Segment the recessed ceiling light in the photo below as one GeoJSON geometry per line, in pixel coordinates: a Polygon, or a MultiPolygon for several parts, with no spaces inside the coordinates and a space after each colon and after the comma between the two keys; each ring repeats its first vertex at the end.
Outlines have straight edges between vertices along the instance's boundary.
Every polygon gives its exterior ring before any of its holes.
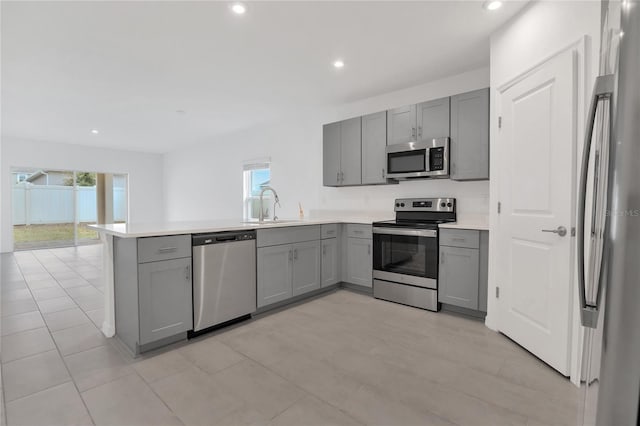
{"type": "Polygon", "coordinates": [[[93,134],[97,134],[100,132],[96,129],[92,129],[91,132],[93,134]]]}
{"type": "Polygon", "coordinates": [[[345,65],[343,61],[339,59],[333,62],[333,66],[338,69],[343,68],[345,65]]]}
{"type": "Polygon", "coordinates": [[[235,14],[239,15],[243,15],[246,11],[246,7],[244,4],[240,3],[235,3],[231,6],[231,9],[235,14]]]}
{"type": "Polygon", "coordinates": [[[483,6],[484,6],[485,9],[491,11],[499,9],[501,6],[502,8],[503,2],[501,1],[496,0],[492,0],[490,1],[486,1],[483,6]]]}

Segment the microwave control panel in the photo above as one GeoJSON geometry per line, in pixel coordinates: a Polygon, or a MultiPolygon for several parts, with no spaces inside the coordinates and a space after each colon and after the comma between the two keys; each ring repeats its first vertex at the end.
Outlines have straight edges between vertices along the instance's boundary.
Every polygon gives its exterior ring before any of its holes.
{"type": "Polygon", "coordinates": [[[430,148],[429,153],[429,171],[440,171],[444,169],[444,147],[437,147],[435,148],[430,148]]]}

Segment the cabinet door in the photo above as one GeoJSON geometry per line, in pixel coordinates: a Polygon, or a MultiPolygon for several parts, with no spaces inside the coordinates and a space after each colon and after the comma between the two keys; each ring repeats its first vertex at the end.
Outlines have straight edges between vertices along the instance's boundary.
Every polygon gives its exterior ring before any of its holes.
{"type": "Polygon", "coordinates": [[[387,132],[386,128],[387,124],[386,111],[368,115],[362,117],[362,184],[375,184],[386,183],[385,173],[386,165],[386,158],[387,132]]]}
{"type": "Polygon", "coordinates": [[[361,117],[341,121],[341,156],[340,160],[341,168],[341,174],[340,185],[356,185],[361,184],[361,164],[362,158],[361,151],[361,117]]]}
{"type": "Polygon", "coordinates": [[[368,287],[372,287],[372,240],[356,238],[347,238],[347,260],[348,264],[347,271],[347,281],[350,283],[368,287]]]}
{"type": "Polygon", "coordinates": [[[450,116],[450,100],[448,97],[439,99],[418,104],[417,109],[418,140],[430,140],[434,138],[449,137],[450,131],[449,114],[450,116]]]}
{"type": "Polygon", "coordinates": [[[322,240],[322,257],[321,264],[322,268],[321,279],[321,287],[329,286],[339,282],[338,276],[339,272],[338,255],[338,243],[336,238],[322,240]]]}
{"type": "Polygon", "coordinates": [[[293,245],[293,297],[302,294],[321,288],[321,242],[318,240],[301,243],[297,243],[293,245]]]}
{"type": "Polygon", "coordinates": [[[178,334],[192,329],[192,297],[191,258],[176,259],[140,264],[138,269],[140,334],[140,344],[145,344],[178,334]]]}
{"type": "Polygon", "coordinates": [[[450,178],[456,180],[473,180],[489,178],[489,89],[487,88],[453,96],[451,100],[451,139],[450,143],[451,159],[451,173],[450,178]]]}
{"type": "Polygon", "coordinates": [[[475,310],[479,309],[478,308],[479,264],[479,250],[475,249],[441,246],[440,249],[440,262],[438,286],[438,298],[439,302],[475,310]]]}
{"type": "Polygon", "coordinates": [[[260,307],[281,301],[292,297],[292,272],[293,250],[291,245],[282,245],[267,247],[257,249],[257,306],[260,307]]]}
{"type": "Polygon", "coordinates": [[[340,159],[341,151],[340,135],[341,127],[340,122],[323,125],[323,186],[339,186],[340,159]]]}
{"type": "Polygon", "coordinates": [[[409,105],[393,109],[387,111],[387,144],[390,145],[411,142],[416,140],[416,105],[409,105]]]}

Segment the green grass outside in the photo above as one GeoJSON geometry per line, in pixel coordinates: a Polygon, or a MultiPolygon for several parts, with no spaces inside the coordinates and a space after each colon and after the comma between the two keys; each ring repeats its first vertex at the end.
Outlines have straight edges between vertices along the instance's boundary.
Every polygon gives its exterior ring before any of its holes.
{"type": "MultiPolygon", "coordinates": [[[[14,242],[17,244],[23,243],[46,242],[56,241],[67,242],[73,242],[74,238],[74,231],[72,222],[67,224],[53,224],[31,225],[14,225],[14,242]]],[[[86,227],[86,224],[79,224],[78,229],[78,240],[98,239],[98,233],[86,227]]]]}

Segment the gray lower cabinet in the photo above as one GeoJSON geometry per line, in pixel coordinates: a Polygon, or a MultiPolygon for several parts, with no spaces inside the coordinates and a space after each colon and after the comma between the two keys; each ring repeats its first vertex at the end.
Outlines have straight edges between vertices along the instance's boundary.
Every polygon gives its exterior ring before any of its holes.
{"type": "Polygon", "coordinates": [[[140,344],[145,344],[169,337],[184,331],[192,329],[192,318],[191,309],[187,308],[192,303],[191,258],[181,258],[140,264],[138,270],[139,301],[140,319],[140,344]]]}
{"type": "Polygon", "coordinates": [[[347,276],[346,281],[349,283],[368,287],[372,287],[372,240],[370,239],[347,237],[347,276]]]}
{"type": "Polygon", "coordinates": [[[451,97],[451,129],[450,152],[451,161],[450,172],[450,178],[454,180],[472,180],[489,179],[489,89],[487,88],[456,95],[451,97]]]}
{"type": "Polygon", "coordinates": [[[328,124],[323,126],[323,186],[345,186],[358,185],[362,183],[361,170],[361,158],[362,154],[361,141],[361,116],[338,122],[328,124]]]}
{"type": "Polygon", "coordinates": [[[262,307],[291,298],[293,294],[292,284],[292,258],[293,256],[291,244],[257,248],[257,306],[262,307]]]}
{"type": "Polygon", "coordinates": [[[488,231],[449,229],[440,229],[438,293],[439,302],[476,311],[486,312],[488,257],[488,231]]]}
{"type": "Polygon", "coordinates": [[[387,134],[387,116],[385,111],[377,113],[371,114],[362,117],[362,184],[380,184],[387,183],[386,174],[386,156],[387,134]]]}
{"type": "Polygon", "coordinates": [[[293,245],[293,257],[292,282],[293,296],[300,295],[321,288],[321,242],[316,240],[302,243],[297,243],[293,245]]]}
{"type": "Polygon", "coordinates": [[[325,287],[339,283],[339,269],[338,246],[338,239],[336,238],[323,239],[321,243],[322,259],[321,287],[325,287]]]}
{"type": "Polygon", "coordinates": [[[476,310],[478,309],[478,283],[479,261],[479,250],[475,249],[441,246],[439,256],[440,256],[439,279],[439,298],[439,302],[476,310]]]}
{"type": "Polygon", "coordinates": [[[321,236],[323,231],[327,234],[336,233],[338,228],[334,225],[323,225],[321,231],[321,226],[312,226],[288,227],[278,229],[258,230],[257,239],[257,304],[259,308],[285,301],[293,297],[321,288],[322,270],[322,251],[321,236]]]}
{"type": "Polygon", "coordinates": [[[449,126],[450,114],[450,97],[419,103],[416,108],[417,114],[417,141],[430,140],[434,138],[448,137],[450,130],[449,126]]]}
{"type": "Polygon", "coordinates": [[[162,345],[186,338],[187,332],[193,328],[191,235],[175,235],[171,236],[139,238],[114,238],[114,285],[116,337],[135,355],[162,345]]]}

